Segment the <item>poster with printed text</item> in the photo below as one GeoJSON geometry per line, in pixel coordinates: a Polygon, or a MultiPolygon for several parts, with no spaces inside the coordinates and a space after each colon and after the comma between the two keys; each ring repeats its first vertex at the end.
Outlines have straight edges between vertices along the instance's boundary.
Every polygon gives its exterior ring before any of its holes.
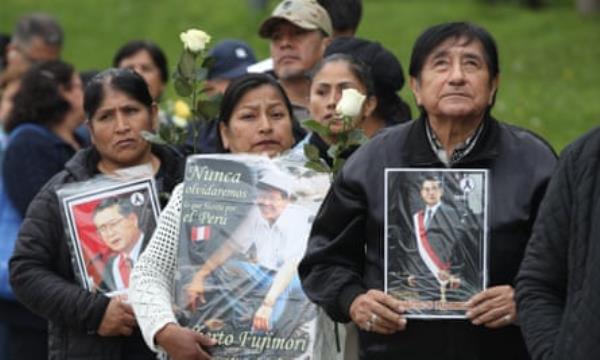
{"type": "Polygon", "coordinates": [[[177,319],[186,326],[209,335],[218,342],[211,350],[213,359],[315,359],[322,358],[313,354],[324,351],[319,346],[317,319],[318,309],[303,292],[297,272],[297,266],[305,251],[313,219],[329,187],[329,176],[304,168],[302,163],[251,155],[196,155],[187,160],[181,219],[176,294],[177,319]]]}
{"type": "Polygon", "coordinates": [[[465,318],[466,302],[474,295],[485,289],[487,281],[487,199],[488,171],[478,169],[437,169],[398,168],[385,170],[385,291],[401,301],[406,309],[408,318],[465,318]]]}
{"type": "Polygon", "coordinates": [[[123,182],[109,181],[102,178],[78,184],[71,184],[58,191],[69,244],[73,258],[74,270],[84,288],[105,293],[109,296],[121,296],[126,298],[130,274],[137,260],[153,233],[159,214],[159,206],[152,177],[123,182]]]}

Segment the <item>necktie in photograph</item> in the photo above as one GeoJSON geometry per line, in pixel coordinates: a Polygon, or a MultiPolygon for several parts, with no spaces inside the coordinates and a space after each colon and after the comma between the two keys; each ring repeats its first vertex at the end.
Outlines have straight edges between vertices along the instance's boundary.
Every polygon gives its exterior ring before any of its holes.
{"type": "Polygon", "coordinates": [[[132,263],[131,259],[125,256],[120,256],[119,259],[119,271],[124,285],[127,289],[129,286],[129,278],[131,273],[132,267],[132,263]]]}
{"type": "Polygon", "coordinates": [[[425,227],[428,228],[432,215],[432,209],[428,209],[426,210],[425,221],[425,227]]]}

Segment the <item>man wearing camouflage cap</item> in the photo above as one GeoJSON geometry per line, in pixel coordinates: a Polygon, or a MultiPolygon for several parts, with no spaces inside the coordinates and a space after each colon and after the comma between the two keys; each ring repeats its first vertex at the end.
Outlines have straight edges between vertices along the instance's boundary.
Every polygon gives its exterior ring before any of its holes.
{"type": "Polygon", "coordinates": [[[270,53],[273,60],[273,66],[275,74],[292,102],[297,120],[303,120],[310,117],[307,109],[310,83],[308,73],[318,62],[321,58],[332,34],[332,27],[330,18],[326,10],[318,4],[316,0],[283,0],[274,10],[271,16],[262,23],[259,32],[261,37],[270,39],[270,53]]]}

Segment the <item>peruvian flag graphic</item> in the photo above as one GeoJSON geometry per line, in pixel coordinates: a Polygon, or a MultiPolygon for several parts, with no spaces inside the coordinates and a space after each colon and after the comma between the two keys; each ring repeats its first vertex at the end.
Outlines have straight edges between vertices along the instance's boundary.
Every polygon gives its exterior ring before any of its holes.
{"type": "Polygon", "coordinates": [[[200,241],[209,240],[211,235],[211,230],[210,226],[195,226],[197,227],[192,227],[191,232],[191,240],[195,242],[200,241]]]}

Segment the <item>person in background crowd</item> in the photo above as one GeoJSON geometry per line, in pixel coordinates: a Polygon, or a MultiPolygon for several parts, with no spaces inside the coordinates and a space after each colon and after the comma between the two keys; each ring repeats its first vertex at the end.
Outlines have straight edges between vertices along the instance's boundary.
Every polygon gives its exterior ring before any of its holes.
{"type": "Polygon", "coordinates": [[[525,249],[539,205],[556,161],[555,154],[546,142],[530,132],[495,120],[490,114],[498,88],[499,64],[495,41],[487,31],[476,25],[461,22],[436,25],[425,30],[416,41],[411,55],[410,84],[421,111],[420,119],[386,129],[355,151],[336,178],[314,222],[306,253],[299,267],[303,288],[311,300],[322,306],[332,319],[342,322],[351,321],[360,328],[360,359],[529,359],[519,328],[512,285],[525,249]],[[489,200],[488,288],[474,296],[467,303],[466,320],[406,320],[401,302],[383,291],[384,262],[382,236],[384,232],[384,187],[385,169],[402,167],[490,169],[490,184],[489,200]]]}
{"type": "Polygon", "coordinates": [[[579,360],[595,358],[600,351],[600,332],[598,328],[600,302],[598,268],[600,261],[600,251],[597,238],[599,231],[598,195],[600,138],[600,130],[594,129],[564,149],[543,201],[516,282],[516,294],[520,325],[532,359],[566,359],[579,360]]]}
{"type": "Polygon", "coordinates": [[[64,37],[62,28],[55,18],[47,14],[41,13],[33,13],[24,16],[19,19],[13,31],[11,40],[7,47],[6,53],[7,69],[12,67],[21,68],[27,68],[35,63],[43,61],[56,60],[60,58],[64,37]]]}
{"type": "Polygon", "coordinates": [[[350,55],[367,65],[371,74],[374,84],[375,95],[377,99],[377,106],[372,115],[386,126],[390,126],[411,120],[411,111],[409,106],[397,93],[403,88],[405,81],[402,67],[396,56],[377,42],[370,41],[366,39],[343,37],[334,39],[325,50],[324,57],[337,53],[342,53],[350,55]]]}
{"type": "MultiPolygon", "coordinates": [[[[171,200],[161,215],[158,226],[146,249],[140,257],[132,274],[130,298],[147,345],[156,352],[160,347],[174,359],[209,359],[207,349],[216,343],[208,337],[179,325],[173,311],[171,300],[171,289],[174,279],[175,265],[178,249],[183,184],[175,188],[171,200]]],[[[220,143],[224,152],[266,154],[272,157],[294,146],[293,125],[294,121],[291,104],[280,84],[273,78],[265,74],[248,74],[233,81],[225,92],[221,105],[219,117],[220,143]]]]}
{"type": "MultiPolygon", "coordinates": [[[[333,29],[332,36],[333,38],[344,37],[350,37],[354,36],[356,32],[362,17],[362,0],[317,0],[319,4],[326,10],[331,20],[333,29]]],[[[248,73],[263,73],[265,72],[272,73],[273,69],[273,58],[268,58],[248,67],[248,73]]]]}
{"type": "Polygon", "coordinates": [[[90,292],[82,287],[75,278],[70,251],[67,244],[61,218],[61,207],[55,190],[68,183],[85,181],[97,175],[113,175],[121,169],[134,166],[144,165],[154,173],[158,193],[170,193],[175,185],[183,180],[183,159],[169,147],[152,145],[142,138],[141,131],[151,131],[156,121],[157,109],[146,83],[140,75],[128,69],[109,69],[96,76],[86,88],[84,96],[84,107],[93,145],[80,151],[65,165],[64,169],[51,179],[35,197],[22,225],[10,265],[11,282],[15,295],[34,312],[49,320],[49,359],[154,359],[152,352],[146,347],[140,335],[131,306],[117,297],[110,298],[99,292],[90,292]]]}
{"type": "Polygon", "coordinates": [[[310,83],[309,73],[312,69],[321,59],[333,30],[327,11],[314,0],[282,0],[274,10],[271,16],[263,22],[259,30],[259,35],[263,38],[270,40],[270,53],[273,60],[273,66],[274,72],[292,103],[295,117],[301,122],[310,117],[307,108],[310,83]]]}
{"type": "Polygon", "coordinates": [[[134,70],[142,76],[148,85],[150,93],[156,103],[160,103],[162,95],[169,78],[167,59],[163,51],[159,46],[152,42],[147,40],[133,40],[128,42],[118,49],[113,58],[113,67],[118,68],[126,68],[134,70]]]}
{"type": "MultiPolygon", "coordinates": [[[[205,93],[209,96],[214,96],[223,95],[231,82],[235,79],[246,74],[248,66],[256,62],[256,59],[253,51],[248,44],[242,41],[233,39],[227,39],[220,42],[210,49],[208,55],[214,59],[212,67],[208,71],[207,78],[205,84],[205,93]]],[[[199,138],[197,146],[199,153],[214,153],[219,151],[218,146],[218,133],[217,122],[215,118],[207,124],[202,124],[199,134],[199,138]]],[[[191,144],[187,148],[194,148],[191,144]]]]}
{"type": "Polygon", "coordinates": [[[221,95],[224,94],[231,81],[247,73],[246,68],[256,62],[256,58],[252,49],[248,44],[242,41],[233,39],[226,39],[221,41],[209,50],[208,56],[213,58],[213,65],[209,68],[205,85],[205,93],[209,96],[221,95]]]}
{"type": "MultiPolygon", "coordinates": [[[[333,143],[335,135],[345,130],[342,126],[340,115],[336,113],[336,107],[342,96],[342,90],[351,88],[356,90],[367,97],[362,107],[361,113],[354,119],[348,130],[358,127],[362,129],[367,137],[371,137],[380,128],[385,124],[372,116],[377,104],[377,99],[374,94],[373,82],[366,66],[350,56],[343,54],[334,54],[322,60],[315,68],[310,87],[310,100],[309,107],[312,118],[321,123],[328,126],[333,135],[327,137],[323,137],[316,133],[309,134],[308,142],[318,148],[321,158],[331,165],[333,160],[327,153],[329,146],[333,143]]],[[[350,156],[351,151],[346,155],[350,156]]]]}
{"type": "MultiPolygon", "coordinates": [[[[2,163],[7,144],[8,139],[4,129],[4,122],[11,110],[14,95],[19,88],[21,76],[23,71],[21,69],[13,68],[0,74],[0,198],[0,225],[3,235],[0,239],[2,243],[0,248],[4,249],[5,253],[0,254],[2,263],[2,279],[8,279],[8,269],[4,267],[8,264],[14,241],[14,239],[9,239],[10,234],[7,234],[7,228],[12,229],[19,225],[19,219],[9,209],[12,205],[8,203],[8,199],[4,190],[4,186],[2,178],[2,163]]],[[[12,359],[9,352],[10,345],[9,326],[10,323],[26,323],[26,319],[30,317],[25,309],[11,298],[5,297],[0,297],[0,359],[4,359],[8,360],[12,359]]]]}
{"type": "Polygon", "coordinates": [[[362,0],[317,0],[320,5],[325,8],[331,18],[333,30],[332,36],[335,38],[342,37],[353,37],[356,33],[362,17],[362,0]]]}
{"type": "MultiPolygon", "coordinates": [[[[34,196],[49,179],[61,170],[69,158],[81,147],[87,144],[75,134],[74,130],[83,122],[82,88],[79,76],[70,65],[60,61],[49,61],[32,66],[22,77],[20,86],[12,99],[12,108],[4,123],[4,129],[11,137],[4,154],[2,169],[4,189],[8,198],[20,216],[24,217],[27,209],[34,196]],[[23,160],[28,161],[25,167],[23,160]]],[[[46,322],[17,304],[19,316],[11,323],[10,336],[14,338],[9,342],[13,358],[24,356],[28,358],[47,358],[46,346],[47,338],[46,322]]]]}
{"type": "Polygon", "coordinates": [[[83,105],[83,92],[80,78],[71,65],[60,61],[49,61],[34,66],[24,74],[20,87],[13,99],[13,107],[4,125],[6,131],[9,135],[14,131],[18,131],[18,135],[13,135],[6,150],[3,166],[3,177],[9,197],[21,215],[25,215],[28,205],[44,183],[61,170],[66,162],[79,149],[88,145],[76,135],[75,130],[84,120],[83,105]],[[27,159],[29,166],[23,166],[23,159],[27,159]]]}

